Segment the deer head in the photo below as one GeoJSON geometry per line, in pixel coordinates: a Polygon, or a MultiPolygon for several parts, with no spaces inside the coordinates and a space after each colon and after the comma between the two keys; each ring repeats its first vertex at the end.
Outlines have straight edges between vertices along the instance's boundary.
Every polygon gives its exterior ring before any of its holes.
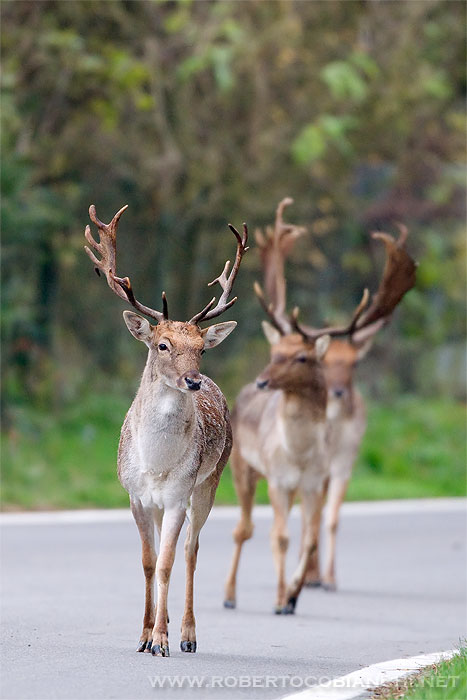
{"type": "MultiPolygon", "coordinates": [[[[375,333],[388,323],[395,308],[408,290],[415,285],[416,264],[406,251],[405,245],[408,233],[406,227],[400,225],[400,235],[397,241],[388,233],[374,232],[371,237],[384,243],[386,252],[386,263],[378,290],[369,305],[369,292],[365,289],[361,301],[355,310],[349,323],[343,327],[333,326],[317,329],[299,323],[299,308],[295,308],[290,315],[286,315],[284,261],[298,236],[289,237],[287,245],[281,244],[281,228],[276,224],[273,236],[269,236],[269,257],[261,252],[266,289],[272,301],[268,303],[259,284],[255,282],[255,292],[271,322],[265,329],[266,336],[272,346],[272,362],[258,379],[259,384],[268,380],[264,386],[270,385],[269,374],[273,366],[282,364],[284,368],[284,384],[286,372],[292,372],[295,378],[297,373],[291,361],[306,363],[305,357],[314,357],[315,372],[319,370],[317,366],[322,360],[330,399],[350,402],[354,366],[370,349],[375,333]],[[273,279],[276,274],[280,279],[273,279]]],[[[288,198],[280,203],[278,210],[282,212],[283,206],[293,201],[288,198]]],[[[260,248],[267,246],[264,237],[260,239],[260,248]]],[[[276,368],[275,376],[280,374],[276,368]]]]}
{"type": "Polygon", "coordinates": [[[89,247],[85,246],[86,252],[94,264],[97,273],[105,275],[109,286],[118,296],[146,316],[157,322],[153,325],[141,315],[131,311],[123,311],[125,323],[132,335],[138,340],[145,343],[149,350],[149,360],[154,370],[153,375],[169,386],[184,392],[195,391],[201,388],[202,378],[199,371],[201,356],[206,349],[212,348],[221,343],[234,329],[237,325],[235,321],[219,323],[203,329],[199,328],[199,323],[219,316],[232,306],[238,297],[228,300],[243,256],[247,249],[248,231],[245,223],[242,237],[233,226],[229,225],[237,240],[237,250],[234,264],[230,273],[230,261],[226,262],[223,271],[209,286],[219,283],[223,291],[216,305],[215,296],[203,310],[186,322],[170,320],[166,295],[162,292],[162,311],[155,310],[142,304],[135,298],[129,277],[119,278],[116,273],[116,237],[119,220],[127,205],[119,210],[108,225],[98,219],[94,205],[90,205],[89,212],[91,220],[97,227],[99,232],[99,243],[93,238],[89,224],[84,231],[88,244],[101,256],[100,260],[89,247]]]}
{"type": "Polygon", "coordinates": [[[377,331],[384,324],[380,323],[375,325],[367,339],[363,338],[353,337],[349,340],[336,338],[331,340],[329,347],[323,361],[323,366],[328,394],[327,412],[330,418],[335,418],[339,416],[350,416],[353,410],[353,379],[357,364],[366,354],[372,345],[374,336],[377,331]]]}
{"type": "Polygon", "coordinates": [[[263,331],[271,346],[271,361],[257,379],[257,386],[261,389],[279,389],[297,394],[303,394],[321,384],[321,361],[325,355],[330,341],[330,336],[322,336],[314,343],[305,342],[302,336],[296,333],[283,335],[270,323],[263,321],[263,331]]]}

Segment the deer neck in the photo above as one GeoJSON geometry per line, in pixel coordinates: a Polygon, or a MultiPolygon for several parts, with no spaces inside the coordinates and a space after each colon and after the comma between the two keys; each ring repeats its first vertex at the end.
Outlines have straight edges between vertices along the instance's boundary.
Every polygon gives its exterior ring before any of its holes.
{"type": "Polygon", "coordinates": [[[150,353],[143,374],[140,386],[135,401],[138,405],[139,412],[150,415],[155,422],[155,427],[159,426],[161,430],[167,430],[171,432],[177,432],[183,425],[183,433],[185,433],[189,424],[194,423],[195,417],[195,407],[193,394],[181,391],[168,385],[159,374],[150,353]]]}
{"type": "Polygon", "coordinates": [[[294,422],[302,418],[319,422],[325,421],[327,396],[326,388],[324,382],[312,387],[307,387],[302,391],[282,391],[280,406],[281,416],[285,422],[294,422]]]}
{"type": "Polygon", "coordinates": [[[308,455],[321,440],[326,418],[326,391],[324,386],[321,391],[282,392],[278,407],[280,420],[278,434],[283,445],[287,452],[299,459],[301,455],[308,455]]]}
{"type": "Polygon", "coordinates": [[[328,420],[338,423],[350,420],[354,417],[355,411],[355,393],[353,387],[350,387],[349,391],[346,397],[342,399],[330,397],[327,402],[327,416],[328,420]]]}

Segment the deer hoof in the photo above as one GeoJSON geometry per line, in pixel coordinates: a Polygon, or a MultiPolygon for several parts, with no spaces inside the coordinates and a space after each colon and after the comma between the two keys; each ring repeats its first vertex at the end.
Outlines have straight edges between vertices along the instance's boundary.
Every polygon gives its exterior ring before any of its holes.
{"type": "Polygon", "coordinates": [[[138,652],[150,652],[152,643],[153,627],[144,627],[136,650],[138,652]]]}
{"type": "Polygon", "coordinates": [[[330,592],[336,592],[337,588],[335,583],[334,582],[330,582],[328,583],[322,583],[322,586],[325,591],[330,592]]]}
{"type": "Polygon", "coordinates": [[[312,579],[307,581],[306,581],[304,585],[308,588],[315,588],[320,587],[325,585],[323,584],[322,584],[321,580],[317,579],[312,579]]]}
{"type": "Polygon", "coordinates": [[[295,610],[297,599],[296,597],[292,597],[288,600],[286,605],[282,607],[278,606],[275,607],[274,612],[277,615],[291,615],[295,613],[295,610]]]}
{"type": "Polygon", "coordinates": [[[236,607],[236,602],[235,600],[227,599],[225,600],[224,601],[224,607],[227,609],[235,609],[236,607]]]}
{"type": "Polygon", "coordinates": [[[197,648],[197,642],[195,641],[181,641],[180,646],[181,651],[184,652],[195,653],[197,648]]]}
{"type": "Polygon", "coordinates": [[[165,645],[153,644],[151,652],[153,656],[168,657],[170,656],[168,643],[166,646],[165,645]]]}

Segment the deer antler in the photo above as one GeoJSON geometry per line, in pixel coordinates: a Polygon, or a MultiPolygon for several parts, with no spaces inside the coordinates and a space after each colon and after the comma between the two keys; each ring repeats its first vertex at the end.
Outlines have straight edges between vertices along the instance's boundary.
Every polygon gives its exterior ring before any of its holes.
{"type": "Polygon", "coordinates": [[[117,212],[109,224],[105,224],[98,219],[95,206],[91,205],[89,209],[89,215],[92,222],[97,226],[99,233],[99,243],[94,239],[89,224],[85,229],[85,237],[90,245],[102,258],[98,259],[89,247],[85,246],[85,250],[93,263],[99,276],[101,270],[106,277],[109,287],[122,299],[128,302],[140,312],[159,322],[168,319],[167,299],[164,291],[162,295],[163,305],[163,313],[145,306],[136,300],[128,277],[121,278],[116,276],[116,238],[119,220],[122,214],[129,206],[125,205],[117,212]]]}
{"type": "Polygon", "coordinates": [[[353,313],[351,321],[345,326],[341,327],[328,327],[320,329],[314,329],[308,326],[303,325],[298,323],[299,308],[296,306],[291,315],[291,324],[295,331],[301,334],[307,340],[312,341],[323,335],[329,335],[333,337],[351,335],[357,328],[358,322],[362,315],[369,300],[369,290],[365,289],[360,302],[353,313]]]}
{"type": "Polygon", "coordinates": [[[259,283],[255,280],[254,285],[254,291],[263,309],[269,317],[273,326],[278,330],[281,335],[285,335],[290,332],[290,328],[285,319],[277,314],[272,303],[268,304],[265,298],[263,290],[259,283]]]}
{"type": "Polygon", "coordinates": [[[189,323],[197,325],[199,322],[209,320],[222,314],[236,302],[237,296],[228,301],[234,282],[238,272],[243,255],[249,249],[247,245],[248,237],[248,229],[245,223],[243,225],[243,235],[241,236],[234,226],[228,224],[229,228],[234,234],[237,240],[237,248],[235,262],[229,275],[230,263],[229,259],[226,262],[223,271],[218,277],[207,285],[210,286],[219,283],[223,291],[216,306],[212,308],[215,302],[215,296],[200,312],[190,319],[189,323]]]}
{"type": "Polygon", "coordinates": [[[352,337],[365,336],[364,329],[375,331],[387,323],[395,308],[406,293],[415,285],[417,265],[408,253],[405,247],[408,231],[405,226],[399,224],[400,235],[397,241],[390,234],[378,232],[372,233],[373,238],[384,242],[386,250],[386,263],[378,290],[374,296],[369,308],[365,310],[369,299],[368,289],[365,291],[361,301],[354,313],[349,324],[343,327],[330,327],[319,329],[314,329],[307,326],[299,325],[295,315],[295,328],[310,340],[314,340],[324,334],[328,334],[334,337],[348,335],[352,337]]]}
{"type": "Polygon", "coordinates": [[[295,241],[308,230],[304,227],[286,223],[283,219],[284,209],[292,204],[294,200],[286,196],[277,207],[274,227],[267,226],[264,234],[259,228],[255,232],[255,237],[260,253],[264,276],[264,282],[267,296],[270,300],[277,318],[285,317],[286,307],[286,283],[284,271],[284,262],[292,249],[295,241]]]}

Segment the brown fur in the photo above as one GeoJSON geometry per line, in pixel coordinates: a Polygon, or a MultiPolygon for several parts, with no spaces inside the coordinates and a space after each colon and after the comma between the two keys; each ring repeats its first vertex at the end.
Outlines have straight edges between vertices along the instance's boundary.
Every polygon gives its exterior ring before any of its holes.
{"type": "Polygon", "coordinates": [[[325,356],[323,364],[328,396],[328,431],[327,435],[330,461],[329,476],[325,485],[325,491],[327,498],[327,505],[325,525],[326,541],[326,554],[323,577],[320,573],[318,546],[311,558],[306,573],[306,585],[322,585],[329,590],[334,590],[336,586],[335,565],[336,539],[340,508],[345,497],[352,470],[366,427],[366,414],[363,399],[354,386],[354,374],[358,360],[362,358],[370,346],[369,340],[358,344],[343,340],[333,339],[325,356]]]}
{"type": "Polygon", "coordinates": [[[303,585],[309,560],[317,546],[318,531],[316,513],[320,513],[324,479],[327,473],[325,442],[325,430],[327,393],[322,367],[314,345],[306,342],[297,333],[281,337],[266,326],[267,337],[273,344],[271,350],[271,361],[257,379],[257,385],[249,384],[240,393],[232,413],[234,437],[231,465],[235,486],[241,509],[241,518],[233,533],[235,547],[232,562],[225,589],[226,607],[234,607],[236,600],[236,577],[243,543],[252,536],[253,526],[251,516],[257,480],[262,477],[267,478],[269,495],[274,513],[274,521],[271,533],[271,546],[278,578],[277,585],[276,613],[293,612],[299,594],[303,585]],[[309,515],[305,529],[305,540],[300,564],[287,587],[285,576],[285,563],[289,540],[287,528],[288,515],[295,496],[299,490],[309,515]]]}

